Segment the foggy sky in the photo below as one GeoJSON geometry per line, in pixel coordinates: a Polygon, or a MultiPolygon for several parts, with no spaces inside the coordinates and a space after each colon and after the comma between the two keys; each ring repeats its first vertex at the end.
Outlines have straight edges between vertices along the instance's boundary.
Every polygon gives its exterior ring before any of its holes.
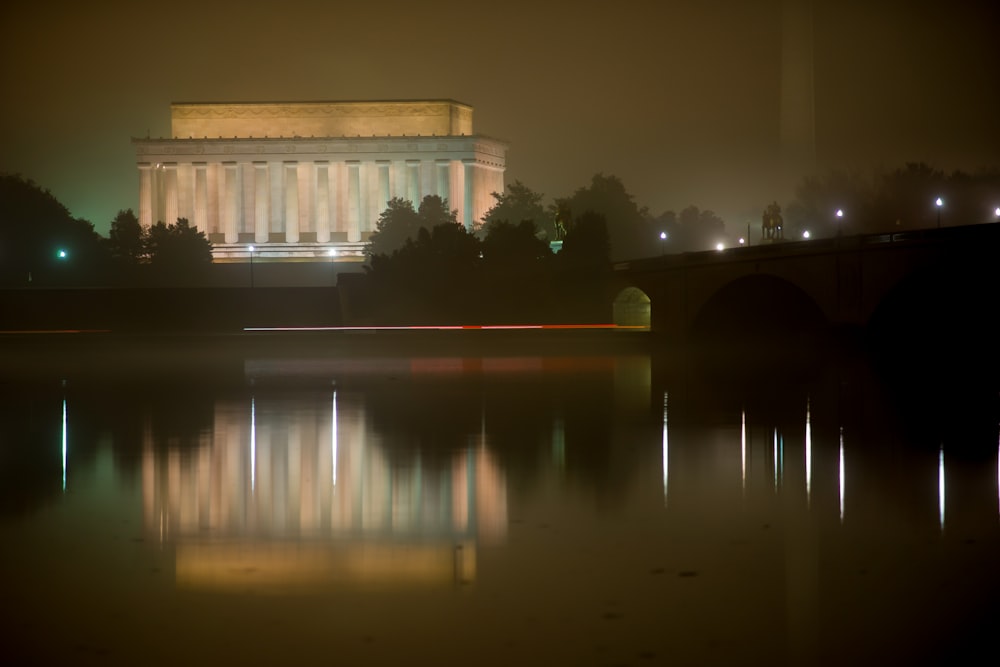
{"type": "MultiPolygon", "coordinates": [[[[291,0],[280,3],[178,1],[161,3],[108,2],[74,3],[41,1],[7,4],[0,12],[0,170],[30,177],[104,234],[118,209],[137,208],[137,173],[131,137],[169,136],[169,104],[174,101],[269,101],[452,98],[475,106],[475,131],[510,142],[506,182],[518,179],[550,200],[588,184],[593,173],[617,174],[637,200],[654,214],[691,205],[712,209],[736,227],[758,216],[768,200],[788,198],[772,180],[778,156],[780,0],[705,0],[697,2],[458,2],[439,0],[373,3],[291,0]]],[[[815,119],[819,167],[896,167],[907,161],[925,161],[945,170],[1000,166],[1000,12],[993,3],[958,0],[950,3],[892,0],[815,0],[815,119]]]]}

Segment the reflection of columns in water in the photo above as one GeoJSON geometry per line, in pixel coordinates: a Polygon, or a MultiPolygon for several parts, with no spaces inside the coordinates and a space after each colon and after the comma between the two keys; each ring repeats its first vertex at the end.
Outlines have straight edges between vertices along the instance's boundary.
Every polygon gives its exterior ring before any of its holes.
{"type": "Polygon", "coordinates": [[[938,483],[939,517],[940,529],[943,533],[945,525],[945,471],[943,445],[939,448],[938,483]]]}
{"type": "Polygon", "coordinates": [[[667,507],[668,497],[668,464],[669,456],[668,433],[668,393],[664,391],[663,400],[662,452],[663,466],[663,486],[664,506],[667,507]]]}
{"type": "Polygon", "coordinates": [[[844,517],[845,495],[845,471],[844,446],[843,427],[840,427],[839,434],[839,464],[838,471],[839,475],[838,479],[839,483],[839,510],[840,522],[843,523],[844,517]]]}
{"type": "Polygon", "coordinates": [[[66,488],[67,468],[68,446],[67,415],[67,403],[64,396],[62,403],[62,427],[61,431],[62,459],[62,491],[65,492],[66,488]]]}
{"type": "Polygon", "coordinates": [[[811,503],[811,479],[812,457],[812,444],[809,402],[807,398],[807,405],[805,425],[805,479],[807,499],[807,505],[811,503]]]}
{"type": "Polygon", "coordinates": [[[553,422],[552,445],[552,453],[553,463],[561,472],[565,467],[565,426],[562,417],[556,417],[553,422]]]}
{"type": "Polygon", "coordinates": [[[332,463],[331,480],[331,484],[335,487],[337,483],[338,444],[338,434],[337,403],[337,392],[334,390],[332,398],[331,427],[331,459],[332,463]]]}
{"type": "Polygon", "coordinates": [[[256,482],[256,466],[257,462],[256,453],[256,420],[255,399],[251,396],[251,413],[250,436],[250,458],[251,480],[251,494],[255,494],[256,482]]]}
{"type": "Polygon", "coordinates": [[[274,539],[364,534],[380,536],[457,539],[502,537],[506,530],[506,482],[496,460],[482,442],[454,455],[450,466],[401,466],[393,462],[381,448],[366,442],[367,423],[361,405],[345,405],[339,392],[313,402],[270,400],[260,406],[253,395],[250,402],[217,402],[214,427],[183,455],[175,446],[164,450],[156,447],[156,434],[149,430],[144,434],[143,467],[144,524],[152,534],[162,522],[166,537],[197,538],[210,529],[214,535],[274,539]]]}
{"type": "Polygon", "coordinates": [[[775,428],[773,432],[773,454],[774,476],[774,488],[776,492],[778,488],[779,468],[779,451],[778,453],[779,438],[777,429],[775,428]]]}

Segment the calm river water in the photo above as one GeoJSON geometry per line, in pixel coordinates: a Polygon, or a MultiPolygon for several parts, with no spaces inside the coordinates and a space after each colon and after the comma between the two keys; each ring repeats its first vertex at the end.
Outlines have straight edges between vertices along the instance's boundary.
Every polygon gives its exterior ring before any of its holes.
{"type": "Polygon", "coordinates": [[[488,351],[452,338],[410,354],[403,346],[278,337],[249,345],[220,341],[68,344],[61,340],[6,350],[0,395],[0,569],[3,579],[2,653],[14,664],[279,664],[332,665],[959,664],[994,646],[1000,573],[1000,505],[996,393],[989,382],[970,387],[934,381],[889,382],[860,358],[833,355],[807,367],[724,368],[633,345],[605,345],[597,338],[553,346],[526,339],[488,351]]]}

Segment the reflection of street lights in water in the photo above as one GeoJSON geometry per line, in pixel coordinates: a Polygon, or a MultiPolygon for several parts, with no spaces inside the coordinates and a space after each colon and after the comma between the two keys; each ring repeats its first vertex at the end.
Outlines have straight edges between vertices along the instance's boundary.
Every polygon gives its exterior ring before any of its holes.
{"type": "Polygon", "coordinates": [[[255,247],[252,245],[248,246],[250,261],[250,280],[251,288],[255,287],[254,286],[254,271],[253,264],[255,247]]]}

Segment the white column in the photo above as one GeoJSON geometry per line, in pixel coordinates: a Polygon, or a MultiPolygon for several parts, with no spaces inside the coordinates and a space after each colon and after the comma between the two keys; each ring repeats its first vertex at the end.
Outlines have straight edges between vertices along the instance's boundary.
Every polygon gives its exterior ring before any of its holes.
{"type": "MultiPolygon", "coordinates": [[[[436,194],[444,200],[450,200],[450,187],[449,162],[440,160],[436,162],[436,169],[437,173],[436,180],[436,194]]],[[[454,208],[449,202],[449,208],[454,208]]]]}
{"type": "Polygon", "coordinates": [[[203,163],[196,163],[193,168],[194,172],[193,217],[192,224],[199,230],[207,234],[209,232],[208,225],[208,201],[207,166],[203,163]]]}
{"type": "Polygon", "coordinates": [[[377,166],[378,192],[377,207],[372,221],[373,229],[375,222],[380,215],[386,210],[388,201],[390,197],[390,163],[387,161],[376,162],[377,166]]]}
{"type": "Polygon", "coordinates": [[[418,160],[406,160],[407,184],[406,198],[413,202],[414,208],[418,208],[421,200],[420,187],[420,179],[419,170],[420,164],[418,160]]]}
{"type": "Polygon", "coordinates": [[[407,185],[406,162],[403,160],[394,160],[392,163],[392,197],[406,199],[407,197],[407,185]]]}
{"type": "Polygon", "coordinates": [[[433,161],[423,160],[420,164],[420,196],[421,200],[426,196],[436,193],[435,183],[436,169],[433,161]]]}
{"type": "Polygon", "coordinates": [[[268,167],[270,186],[270,220],[269,233],[283,233],[285,226],[285,197],[284,182],[285,170],[282,162],[270,161],[268,167]]]}
{"type": "Polygon", "coordinates": [[[285,174],[285,243],[297,243],[299,239],[299,204],[298,165],[294,162],[285,162],[284,166],[285,174]]]}
{"type": "Polygon", "coordinates": [[[178,198],[177,165],[174,163],[164,165],[165,204],[164,221],[167,225],[176,224],[178,217],[178,198]]]}
{"type": "Polygon", "coordinates": [[[239,191],[238,182],[238,171],[236,163],[223,163],[224,177],[224,196],[222,200],[223,216],[223,232],[225,236],[225,243],[238,243],[238,195],[239,191]]]}
{"type": "Polygon", "coordinates": [[[364,200],[366,204],[365,216],[362,221],[362,232],[369,232],[375,229],[375,223],[379,209],[379,172],[376,162],[363,162],[363,168],[366,173],[366,177],[363,184],[367,187],[367,195],[364,200]]]}
{"type": "Polygon", "coordinates": [[[348,221],[349,217],[348,208],[349,201],[348,194],[348,172],[346,162],[335,162],[330,165],[331,199],[331,230],[337,232],[344,233],[348,232],[348,221]]]}
{"type": "Polygon", "coordinates": [[[254,201],[255,205],[254,218],[254,243],[267,243],[269,231],[270,196],[270,187],[267,164],[263,162],[253,163],[254,171],[254,186],[255,190],[254,201]]]}
{"type": "Polygon", "coordinates": [[[464,171],[464,191],[463,204],[464,218],[463,223],[466,229],[471,231],[476,223],[474,203],[476,170],[474,162],[470,161],[463,161],[464,171]]]}
{"type": "Polygon", "coordinates": [[[328,243],[330,239],[330,181],[329,168],[327,162],[316,162],[316,206],[315,210],[316,230],[316,239],[318,243],[328,243]]]}
{"type": "Polygon", "coordinates": [[[347,185],[348,199],[347,204],[348,238],[349,242],[358,242],[360,238],[360,221],[362,213],[361,203],[362,199],[360,169],[360,161],[348,161],[347,166],[347,185]]]}
{"type": "Polygon", "coordinates": [[[299,216],[299,232],[315,232],[314,218],[315,212],[315,170],[313,162],[299,162],[298,167],[299,216]]]}
{"type": "Polygon", "coordinates": [[[189,223],[194,224],[194,171],[193,166],[189,163],[184,163],[177,166],[178,193],[178,217],[187,219],[189,223]]]}
{"type": "Polygon", "coordinates": [[[253,162],[241,162],[238,167],[241,187],[239,207],[240,211],[240,226],[237,231],[242,234],[249,234],[254,233],[256,226],[256,183],[255,168],[253,162]]]}
{"type": "Polygon", "coordinates": [[[450,164],[450,172],[449,187],[451,196],[449,204],[450,209],[457,210],[457,221],[469,228],[466,222],[464,201],[465,189],[465,172],[462,162],[458,160],[452,160],[450,164]]]}
{"type": "Polygon", "coordinates": [[[224,171],[220,163],[209,163],[206,169],[207,185],[206,183],[208,218],[208,232],[215,234],[222,233],[225,217],[222,205],[224,198],[224,171]]]}
{"type": "Polygon", "coordinates": [[[154,222],[152,218],[153,206],[152,165],[147,163],[139,164],[140,180],[139,205],[139,221],[142,227],[147,228],[151,226],[154,222]]]}

